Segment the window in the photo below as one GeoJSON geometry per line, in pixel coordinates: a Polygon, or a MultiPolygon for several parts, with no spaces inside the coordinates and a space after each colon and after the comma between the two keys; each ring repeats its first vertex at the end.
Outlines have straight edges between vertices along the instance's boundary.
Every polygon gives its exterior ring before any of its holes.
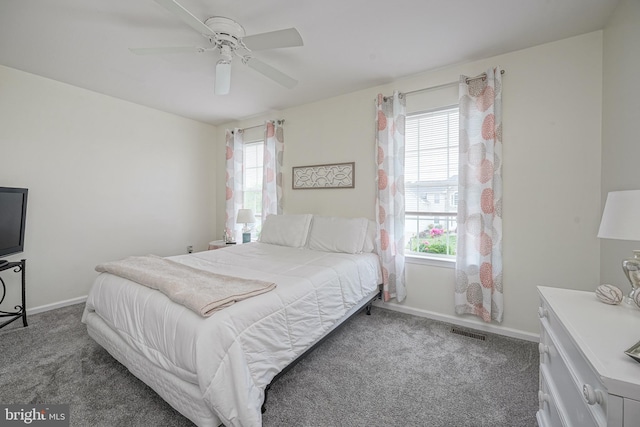
{"type": "Polygon", "coordinates": [[[458,106],[407,115],[406,119],[405,142],[405,235],[407,255],[413,254],[452,258],[456,253],[456,220],[458,200],[458,106]]]}
{"type": "Polygon", "coordinates": [[[254,225],[252,234],[254,238],[261,231],[262,199],[263,160],[264,140],[245,143],[244,147],[243,170],[243,192],[244,196],[243,203],[243,208],[248,209],[252,209],[256,218],[256,222],[254,225]]]}
{"type": "Polygon", "coordinates": [[[451,205],[457,208],[458,204],[458,193],[456,190],[451,196],[451,205]]]}

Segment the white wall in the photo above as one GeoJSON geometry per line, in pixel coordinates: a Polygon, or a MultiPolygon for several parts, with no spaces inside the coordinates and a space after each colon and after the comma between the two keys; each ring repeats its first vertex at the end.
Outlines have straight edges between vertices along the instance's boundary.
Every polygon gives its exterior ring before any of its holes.
{"type": "MultiPolygon", "coordinates": [[[[163,256],[185,253],[187,245],[193,245],[196,250],[204,250],[215,233],[213,227],[216,221],[215,192],[216,127],[210,126],[9,68],[0,66],[0,186],[29,187],[25,251],[8,258],[12,260],[27,258],[27,307],[31,309],[82,297],[87,294],[96,274],[93,268],[101,262],[151,253],[163,256]]],[[[10,273],[2,273],[9,286],[8,306],[17,295],[17,283],[10,273]]]]}
{"type": "MultiPolygon", "coordinates": [[[[538,331],[536,285],[548,285],[593,291],[599,280],[599,243],[596,236],[600,215],[600,151],[602,92],[602,31],[580,36],[483,60],[426,73],[381,86],[282,111],[278,114],[220,126],[218,132],[219,152],[223,152],[225,127],[243,127],[255,125],[265,119],[285,118],[284,189],[284,212],[289,213],[308,212],[333,215],[374,217],[375,177],[374,154],[374,99],[377,93],[390,94],[395,89],[405,92],[456,81],[460,74],[476,75],[497,64],[507,70],[503,80],[504,166],[504,255],[505,313],[501,331],[508,334],[514,331],[533,337],[538,331]],[[295,166],[356,161],[356,188],[332,190],[291,190],[291,167],[295,166]]],[[[407,268],[408,296],[405,302],[395,308],[419,314],[468,321],[481,328],[485,326],[468,316],[460,318],[453,313],[453,269],[408,263],[407,268]]],[[[218,229],[222,230],[224,214],[224,159],[218,157],[218,229]]]]}
{"type": "MultiPolygon", "coordinates": [[[[603,123],[602,142],[602,207],[609,191],[640,189],[640,134],[638,127],[640,120],[640,86],[638,72],[640,68],[640,56],[637,52],[640,45],[640,2],[636,0],[621,0],[604,31],[603,123]]],[[[601,282],[614,284],[626,292],[630,290],[629,283],[621,268],[621,261],[632,256],[632,249],[640,249],[638,242],[601,239],[601,282]]]]}
{"type": "MultiPolygon", "coordinates": [[[[504,334],[514,330],[536,334],[538,330],[536,285],[545,285],[587,290],[594,290],[599,278],[599,248],[596,236],[600,211],[600,135],[602,60],[602,32],[589,34],[512,53],[481,62],[486,67],[497,63],[507,70],[503,80],[504,167],[503,233],[505,314],[502,326],[504,334]]],[[[432,267],[408,265],[409,294],[416,296],[402,305],[456,320],[453,301],[454,276],[451,270],[445,273],[432,267]],[[439,289],[435,294],[426,288],[431,285],[439,289]]]]}
{"type": "MultiPolygon", "coordinates": [[[[263,123],[269,119],[285,118],[284,131],[285,140],[283,178],[284,185],[283,208],[286,213],[303,213],[310,212],[329,215],[338,212],[342,215],[352,217],[363,216],[372,218],[375,205],[375,183],[371,180],[375,173],[373,129],[374,102],[372,92],[368,90],[349,94],[289,109],[271,115],[219,126],[218,130],[219,152],[223,149],[225,142],[224,134],[225,128],[247,127],[263,123]],[[296,166],[347,162],[356,161],[355,170],[356,189],[292,190],[291,167],[296,166]]],[[[218,188],[219,194],[218,229],[222,231],[224,219],[224,197],[225,173],[225,159],[218,157],[218,188]]]]}

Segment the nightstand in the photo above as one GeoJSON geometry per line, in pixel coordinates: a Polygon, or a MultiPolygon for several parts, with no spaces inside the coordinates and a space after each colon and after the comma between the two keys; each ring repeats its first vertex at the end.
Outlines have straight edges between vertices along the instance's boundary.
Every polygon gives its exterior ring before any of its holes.
{"type": "Polygon", "coordinates": [[[213,250],[223,248],[234,244],[228,244],[223,240],[217,240],[209,242],[208,246],[208,250],[213,250]]]}

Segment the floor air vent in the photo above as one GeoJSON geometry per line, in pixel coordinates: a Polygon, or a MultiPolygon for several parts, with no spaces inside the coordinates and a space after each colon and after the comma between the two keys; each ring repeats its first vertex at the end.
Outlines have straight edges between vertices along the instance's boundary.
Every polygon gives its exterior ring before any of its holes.
{"type": "Polygon", "coordinates": [[[484,335],[467,331],[453,327],[450,332],[453,333],[464,336],[484,341],[487,337],[484,335]]]}

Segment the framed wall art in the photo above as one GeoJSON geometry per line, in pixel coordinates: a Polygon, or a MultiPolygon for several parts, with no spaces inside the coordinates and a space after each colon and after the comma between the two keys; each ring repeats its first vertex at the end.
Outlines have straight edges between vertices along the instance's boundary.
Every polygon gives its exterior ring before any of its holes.
{"type": "Polygon", "coordinates": [[[351,188],[355,188],[355,162],[343,163],[292,167],[292,189],[324,189],[351,188]]]}

